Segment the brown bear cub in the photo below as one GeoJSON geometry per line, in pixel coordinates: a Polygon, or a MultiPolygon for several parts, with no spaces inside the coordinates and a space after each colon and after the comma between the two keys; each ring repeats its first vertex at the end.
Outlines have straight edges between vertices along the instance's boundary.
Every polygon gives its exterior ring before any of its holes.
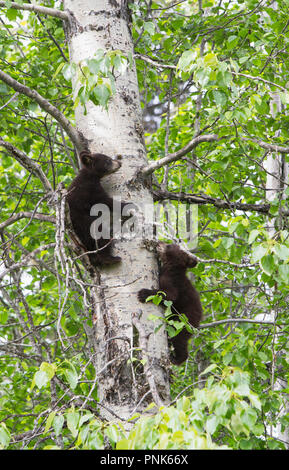
{"type": "MultiPolygon", "coordinates": [[[[141,289],[138,293],[138,298],[141,302],[145,302],[146,298],[150,296],[155,295],[160,291],[164,292],[166,296],[163,300],[172,301],[172,312],[175,316],[176,321],[179,314],[185,314],[190,324],[196,328],[199,326],[202,316],[202,308],[199,294],[186,276],[186,272],[187,268],[195,267],[197,263],[195,259],[185,252],[176,244],[167,244],[162,242],[158,242],[157,247],[157,252],[161,262],[161,268],[159,278],[159,289],[141,289]]],[[[174,354],[171,360],[174,364],[179,365],[183,363],[188,357],[188,340],[192,335],[184,327],[179,334],[169,339],[169,343],[173,345],[174,354]]]]}
{"type": "MultiPolygon", "coordinates": [[[[96,240],[91,236],[91,229],[92,223],[98,218],[90,214],[91,208],[96,204],[102,204],[109,208],[110,214],[112,214],[113,208],[113,200],[104,190],[100,182],[101,178],[115,172],[121,167],[120,156],[114,159],[102,154],[92,154],[86,150],[80,153],[80,157],[83,167],[73,181],[68,189],[67,201],[69,206],[71,222],[74,230],[85,250],[89,252],[98,250],[97,252],[88,254],[90,262],[93,266],[114,264],[121,261],[120,257],[111,255],[111,238],[100,238],[96,240]]],[[[121,203],[121,210],[125,204],[121,203]]]]}

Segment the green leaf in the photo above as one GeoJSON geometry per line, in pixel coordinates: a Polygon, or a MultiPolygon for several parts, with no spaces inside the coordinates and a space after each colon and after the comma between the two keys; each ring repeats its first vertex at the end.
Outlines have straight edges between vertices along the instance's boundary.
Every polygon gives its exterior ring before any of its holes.
{"type": "Polygon", "coordinates": [[[258,245],[254,247],[252,251],[251,259],[253,263],[258,261],[265,256],[266,252],[267,252],[267,248],[261,245],[258,245]]]}
{"type": "Polygon", "coordinates": [[[74,390],[76,387],[78,383],[78,375],[77,371],[72,363],[68,361],[65,361],[63,365],[62,371],[64,374],[69,384],[71,389],[74,390]]]}
{"type": "Polygon", "coordinates": [[[43,362],[40,367],[40,371],[44,371],[47,375],[49,380],[51,380],[55,374],[56,368],[57,367],[53,364],[47,363],[48,362],[43,362]]]}
{"type": "Polygon", "coordinates": [[[222,78],[225,86],[229,87],[231,83],[233,78],[231,73],[227,71],[226,71],[222,73],[222,78]]]}
{"type": "Polygon", "coordinates": [[[250,393],[250,389],[248,383],[244,382],[243,382],[239,384],[238,384],[236,388],[235,387],[234,392],[242,396],[248,396],[250,393]]]}
{"type": "Polygon", "coordinates": [[[253,449],[254,443],[254,441],[250,439],[241,439],[240,442],[240,449],[245,450],[253,449]]]}
{"type": "Polygon", "coordinates": [[[72,411],[67,413],[67,426],[71,433],[74,438],[77,436],[78,432],[77,428],[80,416],[79,413],[75,412],[76,411],[72,411]]]}
{"type": "Polygon", "coordinates": [[[143,25],[144,31],[146,31],[149,35],[153,35],[155,32],[155,26],[153,22],[145,22],[143,25]]]}
{"type": "Polygon", "coordinates": [[[204,62],[205,66],[216,67],[218,64],[218,60],[216,55],[212,52],[210,52],[204,56],[204,62]]]}
{"type": "Polygon", "coordinates": [[[172,301],[164,300],[163,304],[167,307],[167,311],[168,313],[171,312],[171,307],[173,302],[172,301]]]}
{"type": "Polygon", "coordinates": [[[5,423],[1,422],[0,425],[0,442],[1,446],[5,448],[8,447],[9,443],[10,443],[11,437],[9,430],[7,428],[5,423]]]}
{"type": "Polygon", "coordinates": [[[111,92],[106,84],[100,84],[95,87],[93,91],[93,95],[96,100],[96,104],[97,103],[105,108],[107,107],[108,102],[111,95],[111,92]]]}
{"type": "Polygon", "coordinates": [[[224,344],[225,341],[224,340],[220,340],[216,342],[213,344],[213,349],[217,349],[223,344],[224,344]]]}
{"type": "Polygon", "coordinates": [[[183,71],[187,71],[189,70],[191,65],[195,60],[195,51],[191,50],[186,50],[188,51],[183,52],[179,60],[178,64],[178,68],[183,71]]]}
{"type": "Polygon", "coordinates": [[[8,317],[8,311],[7,309],[5,310],[1,310],[0,313],[0,323],[3,324],[7,323],[8,317]]]}
{"type": "Polygon", "coordinates": [[[260,265],[262,269],[267,275],[271,275],[274,272],[275,268],[275,264],[274,257],[270,254],[262,258],[260,262],[260,265]]]}
{"type": "Polygon", "coordinates": [[[145,408],[144,412],[145,410],[146,412],[156,407],[156,404],[153,402],[149,403],[149,405],[145,408]]]}
{"type": "Polygon", "coordinates": [[[46,386],[49,382],[49,378],[46,372],[40,370],[35,373],[34,378],[32,383],[35,383],[39,389],[46,386]]]}
{"type": "Polygon", "coordinates": [[[103,60],[102,58],[98,60],[94,58],[87,60],[87,63],[90,73],[96,75],[99,73],[103,60]]]}
{"type": "Polygon", "coordinates": [[[57,411],[52,411],[48,416],[45,427],[44,432],[45,435],[49,430],[52,425],[52,423],[54,419],[56,412],[57,411]]]}
{"type": "Polygon", "coordinates": [[[120,434],[119,430],[115,424],[113,424],[111,425],[105,429],[105,433],[110,440],[114,443],[116,443],[120,436],[120,434]]]}
{"type": "Polygon", "coordinates": [[[233,432],[238,435],[242,433],[244,433],[249,436],[249,432],[242,419],[240,415],[240,411],[239,411],[233,415],[231,419],[231,424],[233,432]]]}
{"type": "Polygon", "coordinates": [[[259,234],[259,230],[254,229],[254,230],[251,231],[248,238],[248,243],[251,244],[253,243],[259,234]]]}
{"type": "Polygon", "coordinates": [[[215,101],[218,106],[222,107],[226,104],[227,100],[226,94],[222,92],[217,90],[213,90],[213,94],[214,98],[215,101]]]}
{"type": "Polygon", "coordinates": [[[57,68],[55,72],[52,77],[52,80],[55,80],[56,77],[62,69],[64,67],[65,63],[63,62],[61,62],[57,68]]]}
{"type": "Polygon", "coordinates": [[[248,61],[249,58],[250,60],[250,56],[244,55],[246,56],[240,57],[239,62],[241,64],[242,64],[248,61]]]}
{"type": "Polygon", "coordinates": [[[61,447],[60,447],[56,445],[47,445],[46,447],[45,445],[43,449],[46,450],[61,450],[61,447]]]}
{"type": "MultiPolygon", "coordinates": [[[[64,77],[67,81],[71,81],[75,73],[75,64],[64,64],[62,69],[62,73],[64,77]]],[[[56,75],[56,72],[58,73],[58,68],[57,70],[55,73],[56,75]]]]}
{"type": "Polygon", "coordinates": [[[24,246],[27,245],[30,240],[30,237],[23,237],[22,241],[22,245],[24,246]]]}
{"type": "Polygon", "coordinates": [[[56,436],[59,436],[63,426],[65,420],[64,419],[63,415],[56,415],[53,420],[53,428],[55,432],[56,436]]]}
{"type": "Polygon", "coordinates": [[[131,445],[131,441],[128,439],[122,439],[116,443],[116,450],[128,450],[132,448],[131,445]]]}
{"type": "Polygon", "coordinates": [[[235,35],[232,35],[228,37],[227,42],[227,47],[229,50],[234,48],[237,44],[239,40],[239,37],[235,35]]]}
{"type": "Polygon", "coordinates": [[[248,395],[249,398],[252,405],[253,406],[259,410],[261,410],[261,402],[257,394],[256,394],[251,391],[250,392],[248,395]]]}
{"type": "Polygon", "coordinates": [[[213,371],[214,370],[218,368],[218,365],[214,363],[212,364],[211,364],[203,371],[198,375],[201,376],[208,373],[213,371]]]}
{"type": "Polygon", "coordinates": [[[76,371],[70,370],[69,369],[65,371],[65,375],[67,380],[69,384],[71,389],[74,390],[76,387],[78,383],[78,375],[76,371]]]}
{"type": "Polygon", "coordinates": [[[235,243],[233,238],[231,237],[232,238],[227,237],[223,237],[222,240],[222,244],[226,250],[230,248],[230,247],[234,245],[234,243],[235,243]]]}
{"type": "Polygon", "coordinates": [[[79,423],[78,427],[80,428],[83,424],[93,418],[94,418],[94,415],[92,413],[88,413],[80,417],[79,423]]]}
{"type": "Polygon", "coordinates": [[[226,365],[228,365],[231,361],[233,357],[233,353],[231,352],[227,352],[229,353],[226,353],[223,359],[223,363],[226,365]]]}
{"type": "Polygon", "coordinates": [[[241,417],[243,422],[246,427],[247,425],[248,430],[251,430],[253,427],[257,419],[257,415],[256,411],[248,406],[248,407],[244,409],[241,413],[241,417]]]}
{"type": "Polygon", "coordinates": [[[280,266],[278,271],[280,279],[285,283],[288,285],[289,283],[289,265],[284,265],[280,266]]]}
{"type": "Polygon", "coordinates": [[[215,431],[219,423],[219,419],[217,416],[213,415],[211,417],[210,415],[206,422],[206,430],[209,434],[213,434],[215,431]]]}
{"type": "Polygon", "coordinates": [[[284,261],[285,261],[289,260],[289,249],[286,245],[276,244],[274,247],[274,251],[278,257],[280,259],[284,261]]]}
{"type": "Polygon", "coordinates": [[[6,10],[6,15],[9,20],[11,21],[15,21],[18,15],[17,9],[11,9],[13,8],[6,10]]]}

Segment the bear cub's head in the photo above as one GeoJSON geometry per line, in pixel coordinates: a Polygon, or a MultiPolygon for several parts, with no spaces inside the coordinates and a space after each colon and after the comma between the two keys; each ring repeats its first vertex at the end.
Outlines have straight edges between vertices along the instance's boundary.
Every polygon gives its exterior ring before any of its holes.
{"type": "Polygon", "coordinates": [[[115,172],[122,166],[120,160],[122,155],[115,156],[117,157],[111,158],[103,154],[92,154],[88,151],[85,150],[80,153],[80,158],[84,168],[100,178],[115,172]]]}
{"type": "Polygon", "coordinates": [[[174,244],[169,244],[162,242],[157,242],[156,250],[163,265],[175,267],[185,268],[194,268],[197,264],[197,260],[194,256],[187,253],[181,249],[178,245],[174,244]]]}

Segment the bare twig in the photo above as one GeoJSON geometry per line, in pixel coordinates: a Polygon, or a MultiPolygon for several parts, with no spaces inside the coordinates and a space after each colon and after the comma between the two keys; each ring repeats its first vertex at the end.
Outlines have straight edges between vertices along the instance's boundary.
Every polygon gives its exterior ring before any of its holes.
{"type": "Polygon", "coordinates": [[[267,80],[259,76],[254,76],[242,73],[236,72],[231,71],[231,74],[237,76],[241,76],[249,79],[254,80],[260,81],[266,84],[271,85],[275,87],[280,88],[282,91],[287,92],[287,89],[278,84],[275,83],[267,80]]]}
{"type": "Polygon", "coordinates": [[[204,142],[210,142],[217,141],[221,139],[218,135],[214,134],[207,135],[200,135],[191,140],[186,146],[176,152],[172,153],[173,154],[168,154],[168,156],[161,159],[153,162],[143,168],[140,173],[145,176],[149,175],[158,169],[168,164],[181,159],[196,147],[200,144],[204,142]]]}
{"type": "Polygon", "coordinates": [[[15,100],[19,94],[19,92],[15,92],[17,93],[14,93],[12,97],[6,102],[8,103],[6,103],[0,107],[0,111],[1,110],[8,106],[10,103],[11,102],[15,100]]]}
{"type": "Polygon", "coordinates": [[[43,245],[39,247],[29,254],[21,261],[18,262],[12,265],[8,268],[0,273],[0,279],[1,279],[11,272],[20,269],[20,268],[31,264],[35,264],[35,258],[34,260],[35,255],[41,253],[39,252],[47,250],[55,246],[55,243],[49,243],[51,244],[43,245]]]}
{"type": "Polygon", "coordinates": [[[272,152],[284,153],[285,154],[289,153],[289,147],[284,147],[276,144],[272,144],[265,142],[261,140],[250,137],[243,137],[242,135],[241,139],[245,141],[253,142],[257,144],[261,147],[272,152]]]}
{"type": "Polygon", "coordinates": [[[0,146],[4,147],[21,165],[37,177],[38,177],[47,191],[52,191],[52,187],[49,181],[42,170],[41,167],[32,160],[23,152],[14,146],[10,143],[3,140],[0,136],[0,146]]]}
{"type": "Polygon", "coordinates": [[[24,218],[40,220],[41,221],[50,222],[54,224],[55,224],[55,218],[46,214],[37,213],[29,212],[19,212],[11,217],[0,224],[0,230],[2,230],[8,226],[24,218]]]}
{"type": "Polygon", "coordinates": [[[250,211],[263,213],[268,214],[270,210],[270,204],[249,204],[237,202],[228,202],[218,198],[214,198],[210,196],[203,194],[189,194],[181,192],[175,193],[167,191],[161,190],[154,190],[153,193],[155,201],[170,200],[174,200],[192,204],[202,205],[207,204],[211,204],[220,209],[236,209],[244,211],[250,211]]]}
{"type": "Polygon", "coordinates": [[[134,54],[134,56],[136,59],[140,59],[158,68],[176,70],[177,68],[175,65],[160,63],[154,60],[147,56],[145,56],[141,54],[134,54]]]}
{"type": "Polygon", "coordinates": [[[52,8],[39,5],[31,4],[28,3],[18,4],[15,2],[11,2],[10,1],[9,6],[6,1],[0,1],[0,7],[4,7],[9,8],[30,11],[35,12],[46,15],[62,19],[67,21],[69,17],[67,12],[52,8]]]}
{"type": "Polygon", "coordinates": [[[198,328],[200,329],[218,326],[222,324],[235,323],[249,323],[265,325],[274,326],[275,322],[272,321],[262,320],[247,319],[241,318],[243,319],[237,318],[228,318],[226,319],[212,322],[208,323],[204,323],[200,324],[198,328]]]}
{"type": "Polygon", "coordinates": [[[58,198],[58,204],[56,204],[56,231],[55,238],[56,242],[55,246],[54,255],[55,268],[57,275],[58,286],[59,292],[59,309],[57,325],[57,330],[59,339],[62,345],[63,349],[66,349],[61,335],[61,323],[62,317],[64,310],[69,294],[69,277],[70,273],[69,264],[69,260],[65,252],[65,203],[67,191],[64,189],[61,183],[57,189],[56,194],[58,198]],[[59,260],[62,271],[65,275],[65,289],[62,302],[62,297],[63,287],[61,284],[59,275],[57,267],[57,262],[59,260]]]}

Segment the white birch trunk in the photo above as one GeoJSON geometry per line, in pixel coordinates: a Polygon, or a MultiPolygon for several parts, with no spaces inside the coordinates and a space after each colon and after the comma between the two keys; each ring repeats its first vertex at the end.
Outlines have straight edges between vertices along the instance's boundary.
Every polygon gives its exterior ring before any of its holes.
{"type": "MultiPolygon", "coordinates": [[[[169,400],[169,392],[167,371],[168,365],[167,339],[163,328],[155,335],[153,331],[156,325],[146,317],[150,312],[160,316],[160,309],[151,304],[143,305],[138,302],[137,293],[140,288],[158,286],[158,270],[154,254],[145,249],[141,237],[128,240],[120,240],[115,243],[114,256],[122,256],[122,263],[109,268],[102,269],[96,279],[98,283],[99,301],[96,322],[97,365],[98,371],[105,370],[97,377],[100,402],[107,408],[124,418],[128,417],[145,394],[147,398],[141,402],[143,407],[152,401],[160,402],[169,400]],[[132,367],[127,361],[131,355],[131,348],[137,345],[134,338],[133,316],[137,314],[143,310],[140,324],[148,335],[148,362],[144,368],[140,367],[133,372],[132,367]],[[105,367],[109,361],[113,361],[109,367],[105,367]],[[138,374],[137,370],[142,370],[142,374],[138,374]],[[115,337],[122,339],[108,340],[115,337]]],[[[142,122],[136,71],[134,66],[116,79],[116,93],[110,100],[108,111],[90,102],[87,103],[87,115],[81,105],[75,109],[76,127],[88,141],[90,150],[111,156],[122,154],[122,168],[103,180],[103,185],[111,195],[125,201],[152,207],[153,202],[150,190],[143,182],[136,181],[135,177],[137,170],[147,163],[146,152],[143,139],[142,122]]],[[[70,61],[77,64],[85,59],[92,58],[97,49],[109,50],[116,49],[121,50],[126,56],[134,51],[127,21],[127,12],[123,0],[65,0],[64,8],[70,11],[74,19],[70,24],[68,38],[70,61]]],[[[105,416],[110,420],[113,414],[109,413],[105,416]]],[[[143,330],[138,337],[144,337],[143,330]]]]}

